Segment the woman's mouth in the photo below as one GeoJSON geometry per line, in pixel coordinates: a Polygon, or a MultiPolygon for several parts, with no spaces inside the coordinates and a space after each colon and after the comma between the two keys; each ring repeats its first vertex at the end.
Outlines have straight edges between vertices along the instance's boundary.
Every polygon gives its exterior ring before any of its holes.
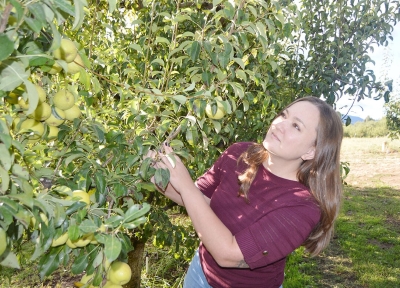
{"type": "Polygon", "coordinates": [[[272,138],[280,142],[280,140],[274,132],[271,133],[272,138]]]}

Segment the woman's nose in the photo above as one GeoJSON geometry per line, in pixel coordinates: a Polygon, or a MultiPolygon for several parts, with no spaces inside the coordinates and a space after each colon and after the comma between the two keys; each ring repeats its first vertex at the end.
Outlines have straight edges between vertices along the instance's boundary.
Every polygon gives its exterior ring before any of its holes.
{"type": "Polygon", "coordinates": [[[275,123],[276,128],[281,132],[283,132],[284,131],[287,124],[287,121],[285,119],[281,119],[283,120],[276,122],[278,123],[275,123]]]}

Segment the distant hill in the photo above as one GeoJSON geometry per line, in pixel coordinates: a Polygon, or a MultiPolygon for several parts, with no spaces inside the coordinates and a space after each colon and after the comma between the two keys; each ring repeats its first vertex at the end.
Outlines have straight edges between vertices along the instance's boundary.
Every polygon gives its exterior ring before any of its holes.
{"type": "MultiPolygon", "coordinates": [[[[355,124],[357,122],[362,122],[365,120],[362,118],[357,116],[349,115],[347,116],[351,118],[351,124],[355,124]]],[[[343,120],[344,123],[346,118],[343,120]]]]}

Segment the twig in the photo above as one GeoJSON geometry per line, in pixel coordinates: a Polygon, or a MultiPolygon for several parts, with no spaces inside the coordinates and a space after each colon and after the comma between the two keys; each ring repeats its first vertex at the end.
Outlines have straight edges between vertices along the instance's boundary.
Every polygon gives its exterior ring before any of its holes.
{"type": "Polygon", "coordinates": [[[169,134],[165,141],[168,143],[169,142],[175,138],[180,132],[182,128],[180,124],[171,134],[169,134]]]}
{"type": "Polygon", "coordinates": [[[5,31],[6,25],[7,25],[10,14],[13,7],[10,2],[5,8],[1,18],[0,25],[0,33],[3,33],[5,31]]]}

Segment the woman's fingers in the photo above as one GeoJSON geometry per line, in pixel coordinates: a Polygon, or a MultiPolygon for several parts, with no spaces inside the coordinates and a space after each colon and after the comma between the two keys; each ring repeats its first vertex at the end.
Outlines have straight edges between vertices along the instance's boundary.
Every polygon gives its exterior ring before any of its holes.
{"type": "Polygon", "coordinates": [[[175,168],[177,164],[178,163],[182,163],[181,159],[176,155],[171,147],[166,144],[168,143],[164,143],[163,146],[164,153],[158,152],[153,150],[149,150],[146,154],[144,158],[151,158],[156,161],[154,161],[152,166],[156,168],[175,168]]]}

